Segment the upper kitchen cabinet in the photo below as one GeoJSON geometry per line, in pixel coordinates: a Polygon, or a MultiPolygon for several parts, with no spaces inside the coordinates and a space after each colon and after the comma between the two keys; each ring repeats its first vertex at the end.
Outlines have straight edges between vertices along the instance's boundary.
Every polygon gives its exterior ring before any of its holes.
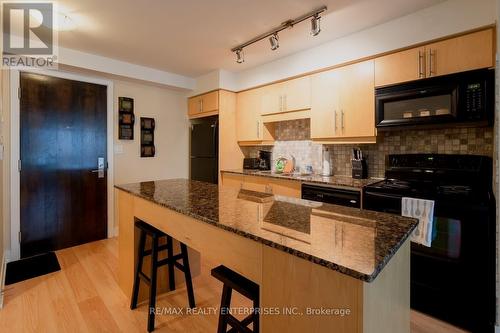
{"type": "Polygon", "coordinates": [[[289,112],[310,109],[311,107],[311,79],[309,75],[304,77],[298,78],[275,84],[267,86],[263,88],[262,105],[262,114],[271,114],[285,112],[289,112]]]}
{"type": "Polygon", "coordinates": [[[340,92],[339,96],[340,118],[340,136],[347,138],[353,138],[362,142],[364,138],[370,138],[374,139],[376,135],[375,123],[374,68],[374,61],[370,60],[338,68],[339,72],[340,92]]]}
{"type": "Polygon", "coordinates": [[[382,86],[403,82],[416,80],[425,77],[426,73],[425,62],[425,47],[418,47],[380,57],[375,59],[375,86],[382,86]]]}
{"type": "Polygon", "coordinates": [[[237,111],[236,116],[237,138],[238,141],[258,141],[262,140],[261,106],[261,98],[262,92],[258,89],[254,89],[252,90],[248,90],[237,94],[237,111]]]}
{"type": "Polygon", "coordinates": [[[389,54],[375,59],[375,86],[382,86],[431,77],[484,68],[494,67],[494,33],[492,28],[452,38],[429,44],[423,46],[389,54]]]}
{"type": "Polygon", "coordinates": [[[368,142],[374,142],[376,134],[375,127],[374,92],[374,60],[369,60],[317,74],[312,77],[311,137],[315,140],[323,140],[333,142],[355,142],[359,143],[368,142]]]}
{"type": "Polygon", "coordinates": [[[313,75],[311,81],[312,90],[311,107],[311,118],[310,122],[312,139],[320,139],[336,137],[339,132],[338,122],[339,104],[338,100],[340,91],[339,74],[339,70],[330,70],[313,75]]]}
{"type": "Polygon", "coordinates": [[[188,98],[188,114],[189,118],[196,118],[214,115],[218,114],[219,104],[219,91],[215,91],[204,94],[188,98]]]}
{"type": "Polygon", "coordinates": [[[430,44],[426,46],[427,56],[427,77],[437,76],[483,68],[494,67],[494,37],[493,28],[453,38],[430,44]]]}
{"type": "Polygon", "coordinates": [[[262,143],[262,141],[273,141],[267,126],[263,122],[261,117],[262,111],[262,101],[265,87],[241,92],[237,94],[236,121],[237,139],[240,144],[251,143],[262,143]]]}

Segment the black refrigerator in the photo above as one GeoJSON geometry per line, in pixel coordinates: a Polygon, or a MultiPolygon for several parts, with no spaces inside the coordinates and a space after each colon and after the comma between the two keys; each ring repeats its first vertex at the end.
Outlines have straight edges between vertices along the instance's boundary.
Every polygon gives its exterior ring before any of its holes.
{"type": "Polygon", "coordinates": [[[191,122],[190,173],[192,181],[193,180],[203,181],[218,184],[218,116],[200,119],[196,119],[191,122]]]}

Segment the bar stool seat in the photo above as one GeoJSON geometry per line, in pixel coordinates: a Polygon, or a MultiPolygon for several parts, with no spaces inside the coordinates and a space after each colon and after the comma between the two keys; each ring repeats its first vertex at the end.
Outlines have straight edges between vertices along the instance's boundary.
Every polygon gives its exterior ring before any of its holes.
{"type": "Polygon", "coordinates": [[[140,282],[141,280],[149,286],[148,332],[154,331],[156,299],[157,283],[157,272],[160,267],[168,264],[169,284],[170,291],[175,290],[175,282],[174,267],[184,272],[188,296],[189,307],[192,308],[196,307],[189,263],[187,247],[184,243],[180,243],[181,253],[173,255],[173,238],[167,234],[140,220],[136,219],[135,225],[140,231],[138,251],[138,260],[135,275],[130,308],[133,309],[137,308],[140,282]],[[142,271],[144,257],[151,255],[151,270],[149,277],[142,271]],[[151,249],[146,249],[146,236],[151,237],[152,241],[151,249]],[[167,250],[167,257],[163,259],[159,260],[159,251],[167,250]],[[160,246],[160,239],[166,238],[166,243],[160,246]],[[182,264],[177,261],[182,260],[182,264]]]}
{"type": "Polygon", "coordinates": [[[217,333],[223,333],[229,332],[233,333],[237,332],[254,333],[259,333],[259,285],[230,269],[222,265],[221,265],[211,270],[211,275],[223,283],[223,289],[219,317],[218,328],[217,333]],[[235,290],[244,296],[253,301],[253,312],[241,321],[229,313],[232,291],[235,290]],[[249,323],[253,323],[253,328],[251,331],[248,327],[249,323]],[[227,325],[231,326],[231,330],[227,331],[227,325]]]}

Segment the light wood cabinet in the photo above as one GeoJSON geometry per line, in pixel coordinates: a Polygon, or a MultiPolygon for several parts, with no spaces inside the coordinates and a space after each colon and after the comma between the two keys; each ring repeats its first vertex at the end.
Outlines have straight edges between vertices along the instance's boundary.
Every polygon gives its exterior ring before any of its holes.
{"type": "MultiPolygon", "coordinates": [[[[219,108],[218,112],[219,132],[219,170],[231,170],[241,168],[243,164],[244,155],[238,144],[237,135],[237,130],[235,126],[236,120],[236,93],[224,90],[219,90],[219,108]]],[[[220,172],[219,174],[219,182],[221,179],[220,172]]]]}
{"type": "Polygon", "coordinates": [[[192,118],[205,117],[203,116],[213,115],[217,114],[219,107],[219,91],[214,91],[201,95],[192,97],[188,99],[188,116],[192,118]]]}
{"type": "Polygon", "coordinates": [[[338,121],[340,85],[339,78],[339,71],[335,70],[331,70],[313,75],[311,80],[312,90],[311,113],[311,118],[310,122],[312,139],[320,139],[336,137],[339,130],[338,121]]]}
{"type": "Polygon", "coordinates": [[[302,110],[309,109],[311,106],[311,80],[310,76],[307,76],[290,80],[265,87],[263,92],[262,103],[262,114],[269,114],[302,110]]]}
{"type": "Polygon", "coordinates": [[[423,46],[389,54],[375,59],[375,86],[382,86],[431,77],[444,75],[494,66],[494,33],[493,29],[488,29],[428,44],[423,46]]]}
{"type": "Polygon", "coordinates": [[[340,131],[339,135],[343,137],[354,138],[372,137],[376,136],[375,127],[374,76],[374,60],[370,60],[339,68],[339,88],[340,92],[339,96],[340,120],[340,131]]]}
{"type": "Polygon", "coordinates": [[[381,86],[410,81],[424,78],[426,74],[425,47],[418,47],[380,57],[375,59],[375,86],[381,86]]]}
{"type": "Polygon", "coordinates": [[[374,84],[374,66],[373,59],[314,75],[312,79],[311,137],[317,140],[342,138],[340,139],[352,138],[356,139],[375,136],[374,84]]]}
{"type": "Polygon", "coordinates": [[[492,29],[489,29],[453,38],[430,44],[426,46],[427,56],[427,77],[438,76],[476,69],[494,67],[494,35],[492,29]]]}
{"type": "Polygon", "coordinates": [[[237,137],[238,141],[261,141],[263,132],[261,116],[262,89],[255,89],[246,91],[237,94],[237,108],[236,119],[237,137]]]}

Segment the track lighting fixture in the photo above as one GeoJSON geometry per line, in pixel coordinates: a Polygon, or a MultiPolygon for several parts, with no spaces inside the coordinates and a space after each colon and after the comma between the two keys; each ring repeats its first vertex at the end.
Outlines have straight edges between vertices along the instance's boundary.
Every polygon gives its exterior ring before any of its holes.
{"type": "Polygon", "coordinates": [[[313,16],[311,20],[311,32],[310,32],[312,36],[316,36],[321,32],[320,23],[320,17],[317,13],[317,15],[313,16]]]}
{"type": "Polygon", "coordinates": [[[243,49],[248,46],[257,42],[263,39],[268,38],[271,45],[271,50],[275,50],[279,48],[279,44],[278,33],[286,29],[291,28],[296,24],[308,19],[311,18],[311,35],[314,36],[318,35],[321,31],[320,24],[320,14],[327,10],[326,5],[313,11],[292,20],[288,20],[284,22],[278,27],[270,31],[260,35],[250,40],[231,49],[231,51],[236,53],[236,63],[244,63],[243,49]]]}
{"type": "Polygon", "coordinates": [[[236,62],[238,63],[242,63],[244,62],[244,58],[243,49],[237,49],[236,51],[235,49],[236,57],[237,57],[236,62]]]}
{"type": "Polygon", "coordinates": [[[276,33],[269,37],[269,39],[271,46],[271,50],[273,50],[273,51],[279,48],[279,45],[278,34],[276,33]]]}

